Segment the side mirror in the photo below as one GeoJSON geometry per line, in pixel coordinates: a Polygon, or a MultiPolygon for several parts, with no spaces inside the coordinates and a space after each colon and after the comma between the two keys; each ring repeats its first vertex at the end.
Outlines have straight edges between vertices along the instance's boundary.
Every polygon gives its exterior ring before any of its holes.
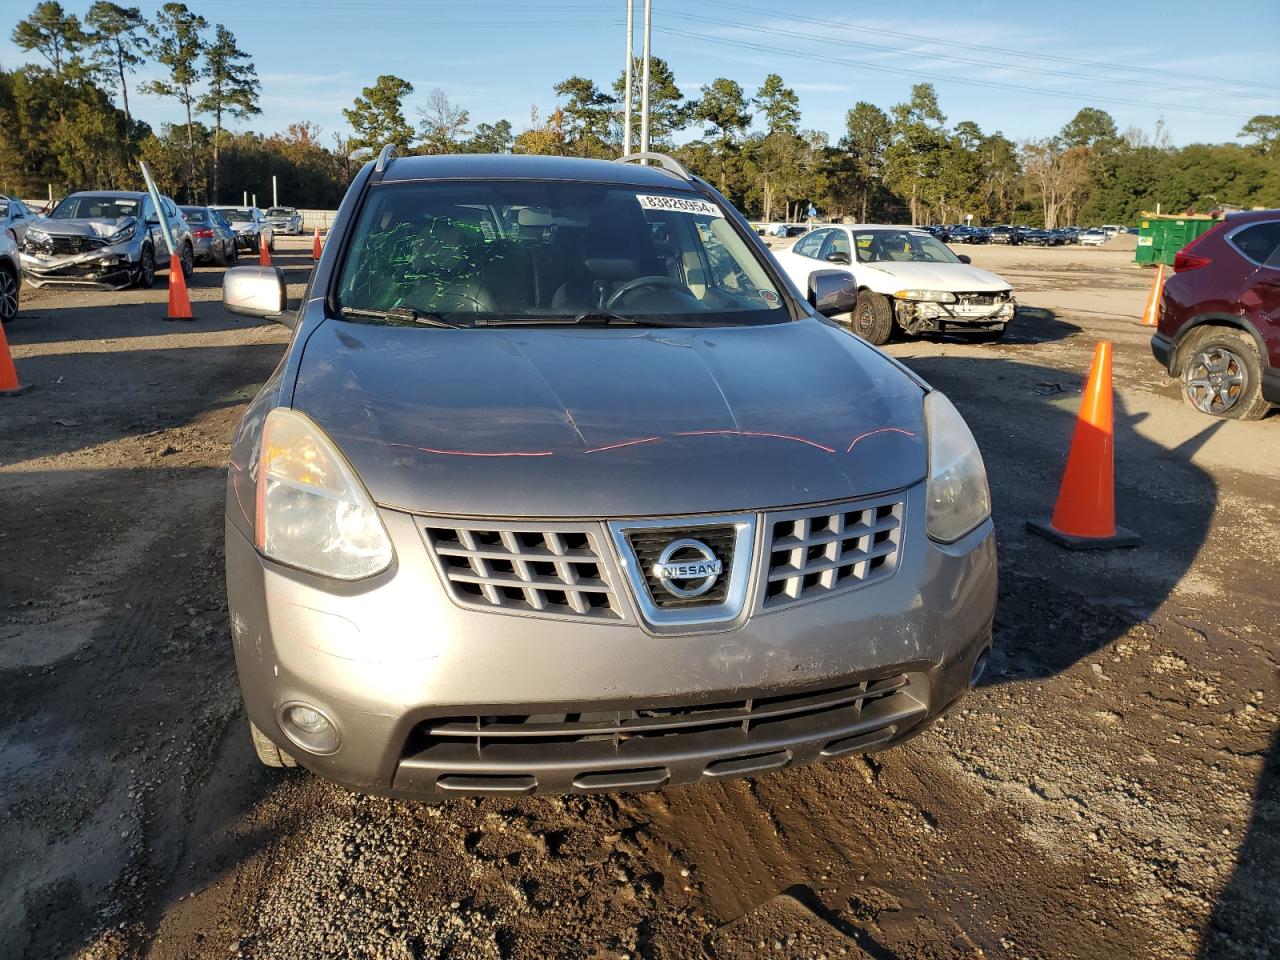
{"type": "Polygon", "coordinates": [[[960,262],[964,264],[971,264],[971,257],[966,254],[958,254],[957,257],[960,262]]]}
{"type": "Polygon", "coordinates": [[[828,317],[853,311],[857,301],[857,285],[854,277],[849,271],[835,270],[823,270],[810,273],[808,299],[811,305],[821,314],[828,317]]]}
{"type": "Polygon", "coordinates": [[[157,215],[153,214],[146,218],[146,224],[150,226],[151,225],[159,225],[159,219],[157,215]]]}
{"type": "Polygon", "coordinates": [[[222,300],[225,307],[231,312],[246,316],[276,320],[292,328],[294,324],[293,317],[286,314],[287,304],[286,282],[282,270],[276,267],[251,266],[229,268],[224,275],[222,300]]]}
{"type": "Polygon", "coordinates": [[[837,251],[831,253],[826,256],[826,261],[834,264],[849,265],[851,262],[849,254],[844,252],[837,251]]]}

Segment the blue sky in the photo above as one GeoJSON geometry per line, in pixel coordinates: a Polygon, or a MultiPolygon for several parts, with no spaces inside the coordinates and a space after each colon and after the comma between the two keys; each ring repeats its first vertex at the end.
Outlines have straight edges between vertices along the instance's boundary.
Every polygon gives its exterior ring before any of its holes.
{"type": "MultiPolygon", "coordinates": [[[[667,59],[686,96],[720,75],[730,77],[752,93],[767,73],[778,72],[800,95],[804,127],[826,130],[837,140],[846,110],[860,99],[887,107],[906,98],[913,82],[933,81],[949,123],[967,119],[1016,139],[1054,133],[1083,105],[1108,109],[1122,130],[1130,125],[1151,131],[1162,117],[1174,143],[1231,141],[1249,115],[1280,112],[1280,75],[1274,70],[1280,13],[1277,0],[1232,0],[1226,3],[1129,0],[1078,0],[1068,3],[992,0],[872,4],[823,0],[654,0],[654,53],[667,59]]],[[[346,127],[341,110],[382,72],[400,75],[417,88],[405,106],[410,121],[435,86],[469,111],[472,123],[507,118],[520,131],[535,104],[544,114],[555,105],[553,83],[577,72],[607,88],[624,65],[624,0],[221,0],[217,3],[188,2],[212,23],[224,23],[255,59],[262,82],[262,115],[241,126],[272,133],[293,121],[310,120],[325,128],[324,140],[346,127]]],[[[34,8],[34,0],[5,0],[0,61],[6,68],[30,58],[7,40],[15,22],[34,8]]],[[[177,104],[131,93],[135,114],[156,125],[181,119],[177,104]]],[[[90,0],[62,0],[67,9],[82,15],[90,0]]],[[[156,70],[151,63],[132,79],[135,86],[156,70]]],[[[636,0],[638,54],[640,0],[636,0]]]]}

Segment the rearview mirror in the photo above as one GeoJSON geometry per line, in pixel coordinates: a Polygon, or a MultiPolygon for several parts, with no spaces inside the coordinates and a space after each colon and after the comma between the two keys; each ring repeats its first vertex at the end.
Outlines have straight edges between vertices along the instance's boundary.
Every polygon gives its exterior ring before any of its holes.
{"type": "Polygon", "coordinates": [[[234,314],[276,320],[291,328],[294,324],[292,316],[286,316],[287,302],[286,283],[283,271],[276,267],[254,266],[231,267],[224,275],[222,300],[225,307],[234,314]]]}
{"type": "Polygon", "coordinates": [[[960,262],[964,264],[971,264],[971,257],[966,254],[958,254],[957,257],[960,262]]]}
{"type": "Polygon", "coordinates": [[[810,273],[808,299],[811,305],[821,314],[828,317],[853,311],[857,299],[857,286],[853,275],[849,271],[835,270],[823,270],[810,273]]]}

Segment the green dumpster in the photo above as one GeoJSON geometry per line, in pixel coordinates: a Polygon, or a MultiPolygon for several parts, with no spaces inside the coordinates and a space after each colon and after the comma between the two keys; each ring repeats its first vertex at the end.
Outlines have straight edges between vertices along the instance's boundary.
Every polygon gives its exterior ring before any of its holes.
{"type": "Polygon", "coordinates": [[[1139,225],[1139,236],[1135,253],[1135,262],[1142,264],[1158,264],[1172,265],[1177,252],[1220,222],[1217,218],[1206,215],[1191,215],[1175,216],[1144,213],[1139,225]]]}

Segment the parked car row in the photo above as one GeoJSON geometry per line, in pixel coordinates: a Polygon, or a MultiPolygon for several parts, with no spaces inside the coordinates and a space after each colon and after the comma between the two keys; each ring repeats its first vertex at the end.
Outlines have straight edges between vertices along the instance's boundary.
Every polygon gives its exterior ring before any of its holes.
{"type": "MultiPolygon", "coordinates": [[[[130,191],[85,191],[72,193],[38,215],[20,199],[0,195],[0,321],[8,321],[17,314],[21,286],[72,286],[116,290],[152,287],[158,272],[169,268],[170,252],[158,214],[164,213],[184,277],[189,279],[197,262],[225,265],[237,261],[240,251],[274,250],[275,224],[257,207],[178,206],[168,197],[160,196],[161,211],[156,210],[149,193],[130,191]]],[[[301,233],[301,216],[292,208],[272,208],[284,232],[301,233]]]]}
{"type": "Polygon", "coordinates": [[[1044,246],[1054,246],[1074,244],[1089,245],[1100,245],[1120,233],[1137,233],[1136,229],[1110,225],[1086,230],[1079,227],[1061,227],[1050,229],[1002,224],[988,227],[957,224],[949,226],[935,225],[922,228],[945,243],[982,244],[986,243],[1025,244],[1044,246]]]}

